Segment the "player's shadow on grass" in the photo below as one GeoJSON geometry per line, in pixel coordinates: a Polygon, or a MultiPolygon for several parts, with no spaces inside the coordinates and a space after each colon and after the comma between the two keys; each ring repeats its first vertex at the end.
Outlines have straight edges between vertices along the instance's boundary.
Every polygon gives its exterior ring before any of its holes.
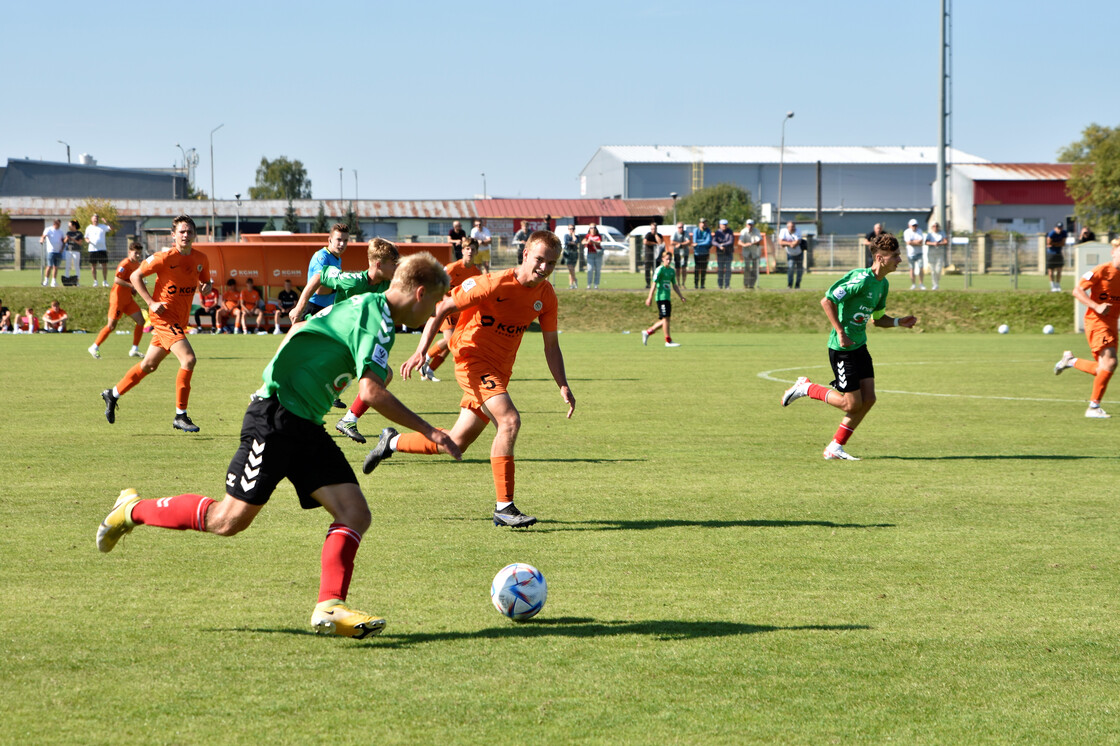
{"type": "MultiPolygon", "coordinates": [[[[786,631],[836,632],[870,630],[869,625],[807,625],[787,626],[761,625],[720,621],[649,620],[636,622],[608,621],[601,622],[591,618],[577,617],[535,619],[522,623],[514,623],[472,631],[459,631],[401,634],[387,633],[365,641],[372,649],[405,648],[425,643],[482,640],[553,637],[584,638],[609,637],[628,635],[642,635],[663,641],[726,637],[786,631]]],[[[222,633],[237,632],[285,634],[315,636],[312,631],[303,629],[257,628],[211,628],[205,631],[222,633]]]]}
{"type": "Polygon", "coordinates": [[[675,519],[646,519],[640,520],[549,521],[527,530],[534,531],[549,531],[550,527],[558,524],[563,527],[554,529],[558,531],[597,531],[646,530],[683,527],[720,528],[746,527],[771,528],[814,527],[854,529],[881,528],[894,528],[895,524],[885,523],[869,524],[847,523],[837,523],[832,521],[747,519],[743,520],[697,520],[675,519]]]}
{"type": "Polygon", "coordinates": [[[870,630],[868,625],[804,625],[787,627],[719,621],[650,620],[634,622],[612,621],[601,622],[591,618],[572,617],[537,619],[469,632],[445,632],[398,634],[383,634],[374,641],[376,647],[403,648],[425,643],[467,640],[489,640],[552,637],[588,638],[640,635],[663,641],[702,639],[787,631],[815,631],[828,632],[870,630]]]}

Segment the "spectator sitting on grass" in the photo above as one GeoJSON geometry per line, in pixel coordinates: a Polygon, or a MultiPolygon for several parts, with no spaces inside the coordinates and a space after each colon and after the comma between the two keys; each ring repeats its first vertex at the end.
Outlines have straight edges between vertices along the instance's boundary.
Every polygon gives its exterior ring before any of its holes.
{"type": "Polygon", "coordinates": [[[44,314],[42,318],[44,331],[54,333],[63,333],[67,331],[67,322],[69,318],[68,314],[61,308],[58,300],[51,301],[49,309],[44,314]]]}
{"type": "Polygon", "coordinates": [[[27,307],[23,313],[17,317],[15,327],[15,333],[35,333],[39,331],[39,320],[32,307],[27,307]]]}

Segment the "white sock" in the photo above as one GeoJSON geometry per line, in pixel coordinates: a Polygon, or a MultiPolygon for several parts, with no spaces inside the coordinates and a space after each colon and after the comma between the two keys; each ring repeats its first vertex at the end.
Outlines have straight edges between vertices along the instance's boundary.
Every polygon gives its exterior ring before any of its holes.
{"type": "Polygon", "coordinates": [[[401,435],[397,435],[390,439],[389,446],[390,450],[395,452],[397,450],[397,446],[400,436],[401,435]]]}
{"type": "Polygon", "coordinates": [[[120,398],[121,396],[116,386],[114,386],[112,390],[112,396],[115,398],[120,398]]]}
{"type": "Polygon", "coordinates": [[[347,410],[343,416],[342,419],[343,422],[352,423],[356,423],[358,419],[351,411],[347,410]]]}
{"type": "Polygon", "coordinates": [[[500,511],[508,507],[513,504],[512,501],[504,502],[496,501],[496,511],[500,511]]]}
{"type": "Polygon", "coordinates": [[[182,409],[176,408],[176,415],[182,415],[186,414],[186,410],[182,409]]]}

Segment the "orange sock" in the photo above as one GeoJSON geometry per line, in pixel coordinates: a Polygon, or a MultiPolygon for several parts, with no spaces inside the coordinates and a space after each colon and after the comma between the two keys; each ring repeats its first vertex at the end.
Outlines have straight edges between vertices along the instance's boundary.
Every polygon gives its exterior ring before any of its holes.
{"type": "Polygon", "coordinates": [[[1108,385],[1109,381],[1112,376],[1112,371],[1106,371],[1100,368],[1095,376],[1092,390],[1091,401],[1100,402],[1103,397],[1108,385]]]}
{"type": "Polygon", "coordinates": [[[434,355],[429,353],[431,360],[429,366],[433,371],[439,367],[445,360],[448,354],[448,351],[439,347],[434,355]]]}
{"type": "Polygon", "coordinates": [[[140,382],[147,374],[142,369],[140,363],[137,363],[127,371],[123,378],[117,383],[116,388],[119,395],[122,395],[140,382]]]}
{"type": "Polygon", "coordinates": [[[496,500],[498,503],[513,502],[515,478],[514,456],[494,456],[490,458],[496,493],[496,500]]]}
{"type": "Polygon", "coordinates": [[[143,324],[139,323],[135,325],[133,333],[133,346],[139,346],[143,333],[143,324]]]}
{"type": "Polygon", "coordinates": [[[111,327],[107,325],[99,331],[97,336],[95,340],[95,345],[100,346],[110,334],[111,327]]]}
{"type": "Polygon", "coordinates": [[[437,342],[433,342],[427,351],[426,356],[434,360],[440,353],[440,346],[438,340],[437,342]]]}
{"type": "Polygon", "coordinates": [[[187,407],[191,388],[190,383],[193,371],[179,368],[176,379],[176,408],[186,411],[187,407]]]}
{"type": "Polygon", "coordinates": [[[1083,358],[1076,358],[1073,363],[1073,367],[1090,375],[1096,376],[1098,369],[1097,363],[1083,358]]]}
{"type": "Polygon", "coordinates": [[[396,451],[405,453],[424,454],[431,455],[439,452],[438,447],[435,443],[419,433],[412,432],[399,435],[396,451]]]}

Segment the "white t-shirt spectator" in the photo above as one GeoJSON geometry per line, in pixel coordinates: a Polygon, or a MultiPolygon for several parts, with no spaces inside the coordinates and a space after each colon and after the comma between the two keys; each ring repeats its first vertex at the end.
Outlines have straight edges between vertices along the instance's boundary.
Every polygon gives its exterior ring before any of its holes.
{"type": "Polygon", "coordinates": [[[65,232],[59,228],[54,228],[53,226],[48,228],[44,231],[43,236],[49,245],[48,253],[61,253],[65,236],[65,232]]]}
{"type": "Polygon", "coordinates": [[[802,252],[800,241],[801,237],[799,233],[796,229],[791,233],[788,229],[783,227],[779,233],[779,242],[784,241],[790,241],[797,242],[792,246],[784,246],[787,256],[792,257],[800,256],[802,252]]]}
{"type": "Polygon", "coordinates": [[[907,228],[904,233],[903,237],[906,244],[908,257],[912,257],[922,255],[923,251],[924,235],[920,230],[912,228],[907,228]]]}
{"type": "Polygon", "coordinates": [[[104,224],[95,225],[91,224],[85,230],[85,238],[90,252],[99,251],[107,251],[106,237],[110,229],[104,224]]]}

